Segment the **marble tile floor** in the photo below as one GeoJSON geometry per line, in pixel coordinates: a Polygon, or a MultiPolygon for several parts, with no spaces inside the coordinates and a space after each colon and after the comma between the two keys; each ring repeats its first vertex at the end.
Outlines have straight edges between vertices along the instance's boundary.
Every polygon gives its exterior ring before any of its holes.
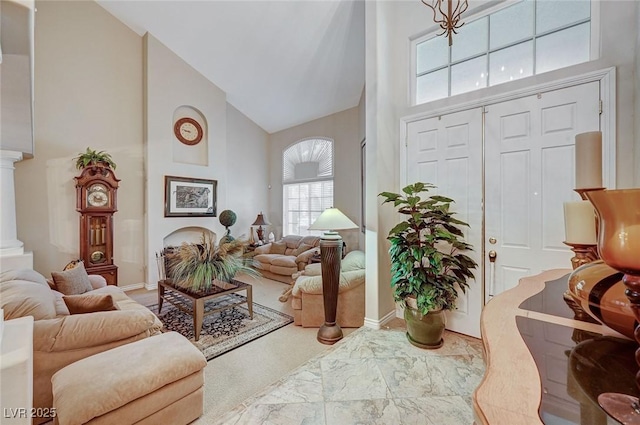
{"type": "Polygon", "coordinates": [[[313,358],[278,381],[264,389],[221,417],[214,424],[332,425],[369,424],[473,425],[472,393],[479,384],[484,372],[481,340],[446,331],[444,347],[436,350],[424,350],[413,346],[407,341],[404,329],[391,329],[375,330],[363,327],[355,331],[326,351],[313,358]]]}

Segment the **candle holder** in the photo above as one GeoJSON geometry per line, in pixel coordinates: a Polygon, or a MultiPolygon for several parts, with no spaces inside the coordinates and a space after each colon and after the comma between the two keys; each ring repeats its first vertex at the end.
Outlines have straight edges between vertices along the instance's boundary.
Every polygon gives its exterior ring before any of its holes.
{"type": "Polygon", "coordinates": [[[570,246],[575,255],[571,259],[572,269],[574,270],[583,265],[599,259],[599,257],[596,244],[582,244],[563,241],[564,244],[570,246]]]}
{"type": "MultiPolygon", "coordinates": [[[[592,191],[584,193],[596,209],[599,220],[598,249],[602,260],[611,267],[623,273],[623,282],[627,289],[625,293],[629,301],[636,320],[640,322],[640,189],[627,189],[625,190],[614,190],[592,191]]],[[[640,404],[639,399],[626,394],[612,393],[603,393],[598,398],[599,405],[608,413],[623,424],[640,423],[640,404]]],[[[635,328],[635,339],[640,343],[640,327],[635,328]]],[[[640,361],[640,347],[635,354],[636,362],[640,361]]],[[[636,376],[636,383],[640,388],[640,371],[636,376]]]]}

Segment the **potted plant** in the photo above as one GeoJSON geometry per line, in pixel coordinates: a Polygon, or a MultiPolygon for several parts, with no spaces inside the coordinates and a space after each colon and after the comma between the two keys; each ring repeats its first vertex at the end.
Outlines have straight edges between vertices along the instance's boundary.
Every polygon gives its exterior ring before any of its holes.
{"type": "Polygon", "coordinates": [[[77,157],[74,158],[75,162],[76,168],[80,170],[90,165],[94,165],[101,164],[106,167],[112,168],[114,170],[116,169],[116,165],[111,156],[111,155],[103,151],[99,151],[93,150],[87,147],[86,151],[79,153],[77,157]]]}
{"type": "Polygon", "coordinates": [[[417,182],[402,189],[403,194],[383,192],[378,195],[385,199],[383,203],[393,203],[399,212],[406,218],[391,229],[387,238],[391,244],[389,251],[391,258],[391,283],[395,300],[403,305],[408,338],[411,343],[422,348],[439,348],[443,343],[443,335],[446,323],[445,311],[455,309],[459,290],[465,292],[468,287],[468,279],[474,278],[472,270],[477,267],[476,262],[462,252],[472,249],[472,246],[464,241],[461,227],[469,224],[455,218],[450,206],[453,200],[443,196],[431,196],[423,200],[420,194],[436,187],[429,183],[417,182]]]}
{"type": "Polygon", "coordinates": [[[259,276],[258,272],[251,267],[252,260],[243,256],[247,242],[239,239],[225,242],[216,247],[212,235],[203,232],[200,244],[184,243],[170,252],[166,253],[166,263],[167,275],[175,286],[194,292],[207,291],[214,285],[224,287],[240,272],[253,276],[259,276]]]}

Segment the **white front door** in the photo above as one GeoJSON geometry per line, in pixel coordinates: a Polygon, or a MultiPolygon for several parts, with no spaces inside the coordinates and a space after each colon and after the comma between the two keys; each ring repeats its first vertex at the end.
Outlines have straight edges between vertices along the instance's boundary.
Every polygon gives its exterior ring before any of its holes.
{"type": "Polygon", "coordinates": [[[485,263],[487,282],[486,299],[515,286],[521,277],[535,275],[545,270],[556,268],[570,268],[571,252],[564,243],[563,201],[581,199],[574,191],[574,150],[575,134],[599,130],[599,82],[592,82],[487,106],[485,118],[485,252],[485,263]],[[491,250],[496,252],[493,273],[488,254],[491,250]]]}
{"type": "Polygon", "coordinates": [[[409,123],[407,123],[407,149],[405,185],[420,181],[434,184],[438,187],[430,195],[439,194],[456,200],[451,209],[457,213],[457,218],[469,223],[470,227],[464,229],[465,240],[475,247],[475,251],[466,253],[480,265],[475,271],[476,280],[469,282],[470,287],[464,294],[460,291],[456,310],[447,314],[447,328],[451,330],[480,338],[480,315],[483,304],[482,291],[481,249],[482,245],[482,107],[409,123]]]}

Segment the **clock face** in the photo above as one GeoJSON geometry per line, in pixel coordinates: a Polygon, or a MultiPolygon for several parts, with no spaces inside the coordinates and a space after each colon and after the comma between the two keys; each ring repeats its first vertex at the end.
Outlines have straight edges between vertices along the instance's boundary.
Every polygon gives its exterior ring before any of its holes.
{"type": "Polygon", "coordinates": [[[103,207],[109,204],[109,196],[107,188],[101,184],[94,184],[88,188],[87,193],[87,202],[89,206],[98,207],[103,207]]]}
{"type": "Polygon", "coordinates": [[[177,120],[174,126],[174,133],[177,138],[183,143],[189,145],[196,145],[202,140],[203,134],[202,128],[198,122],[194,119],[185,117],[177,120]]]}

